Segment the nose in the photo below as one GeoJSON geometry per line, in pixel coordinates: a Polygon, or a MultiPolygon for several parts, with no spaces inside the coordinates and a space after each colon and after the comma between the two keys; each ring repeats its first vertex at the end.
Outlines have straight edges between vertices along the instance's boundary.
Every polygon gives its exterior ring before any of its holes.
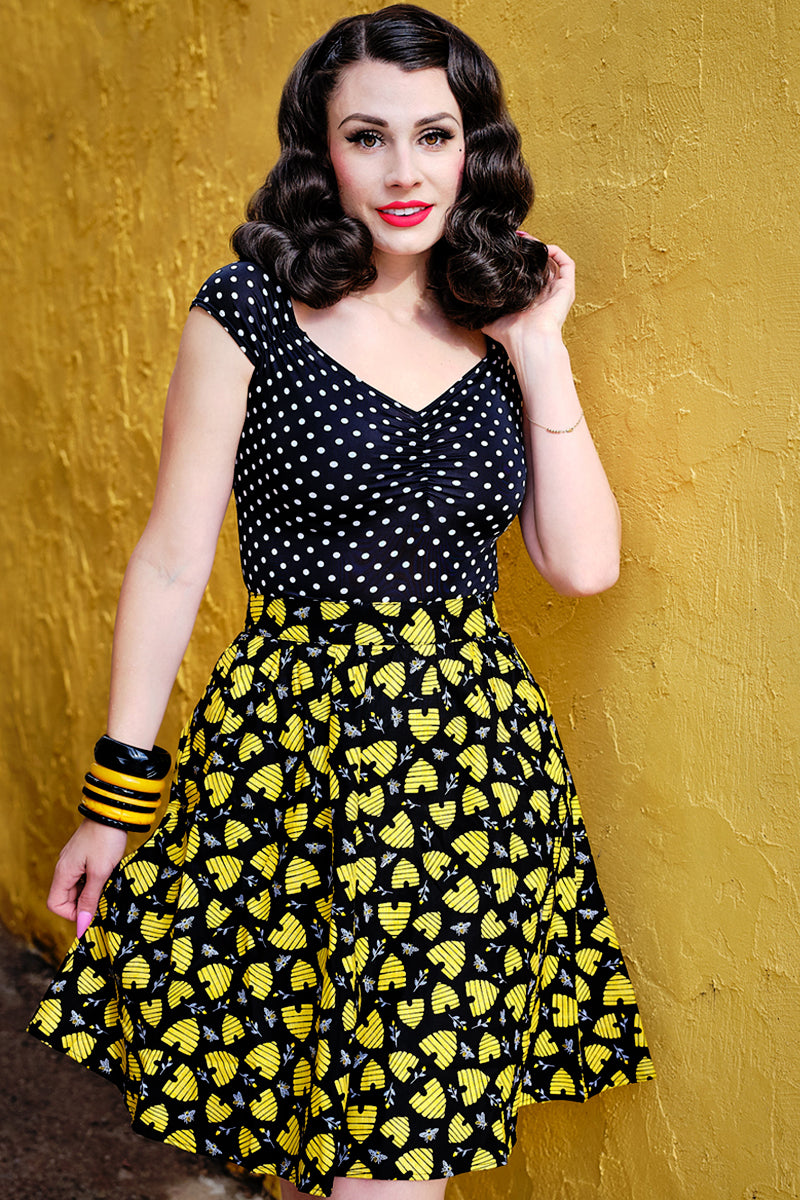
{"type": "Polygon", "coordinates": [[[395,145],[388,163],[385,179],[386,186],[409,190],[421,182],[420,173],[413,154],[411,147],[404,145],[395,145]]]}

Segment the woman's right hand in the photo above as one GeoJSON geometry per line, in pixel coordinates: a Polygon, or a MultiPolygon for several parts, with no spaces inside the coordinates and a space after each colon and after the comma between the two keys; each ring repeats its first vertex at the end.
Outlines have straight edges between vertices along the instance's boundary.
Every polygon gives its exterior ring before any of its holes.
{"type": "Polygon", "coordinates": [[[127,833],[85,818],[59,854],[46,906],[55,914],[71,921],[78,921],[79,914],[86,914],[78,929],[80,935],[95,913],[101,893],[111,873],[126,852],[127,833]]]}

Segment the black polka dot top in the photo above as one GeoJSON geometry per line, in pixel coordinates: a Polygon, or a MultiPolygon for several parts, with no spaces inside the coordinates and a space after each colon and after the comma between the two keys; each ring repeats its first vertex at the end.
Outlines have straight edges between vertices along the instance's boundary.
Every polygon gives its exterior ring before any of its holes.
{"type": "Polygon", "coordinates": [[[519,384],[502,346],[489,338],[487,355],[419,413],[367,384],[319,348],[296,323],[289,295],[258,266],[244,261],[226,266],[207,279],[191,305],[205,309],[225,327],[254,366],[234,475],[243,577],[250,592],[334,599],[422,601],[453,596],[489,596],[497,587],[496,541],[520,509],[526,481],[519,384]]]}

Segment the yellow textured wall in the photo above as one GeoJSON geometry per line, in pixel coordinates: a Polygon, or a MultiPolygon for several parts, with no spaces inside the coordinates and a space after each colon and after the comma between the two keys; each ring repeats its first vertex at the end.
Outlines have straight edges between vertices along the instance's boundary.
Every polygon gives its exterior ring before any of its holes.
{"type": "MultiPolygon", "coordinates": [[[[606,0],[457,0],[433,6],[475,35],[500,64],[540,189],[532,231],[563,244],[579,261],[580,295],[568,332],[586,408],[624,512],[626,559],[618,587],[590,601],[560,599],[535,578],[514,531],[502,543],[501,611],[551,698],[579,786],[604,888],[637,985],[660,1079],[577,1106],[558,1103],[525,1110],[511,1167],[451,1183],[452,1200],[777,1200],[798,1195],[798,904],[797,431],[798,293],[797,208],[800,33],[794,0],[673,0],[671,4],[606,0]]],[[[146,514],[156,466],[161,408],[186,306],[205,275],[229,257],[225,239],[275,151],[274,115],[280,84],[299,51],[336,17],[359,6],[323,0],[6,0],[1,17],[9,157],[4,169],[3,277],[4,531],[2,653],[5,835],[0,842],[0,912],[9,926],[56,954],[71,933],[45,911],[44,898],[57,849],[70,830],[86,756],[103,725],[112,614],[123,567],[146,514]]],[[[161,736],[171,747],[218,651],[237,630],[244,610],[231,512],[207,600],[161,736]]]]}

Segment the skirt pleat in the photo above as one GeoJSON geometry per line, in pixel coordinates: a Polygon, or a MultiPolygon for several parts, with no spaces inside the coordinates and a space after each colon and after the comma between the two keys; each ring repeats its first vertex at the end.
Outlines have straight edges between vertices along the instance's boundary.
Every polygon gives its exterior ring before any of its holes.
{"type": "Polygon", "coordinates": [[[492,600],[360,603],[251,596],[245,629],[223,653],[181,738],[167,813],[146,842],[122,860],[106,884],[94,922],[74,944],[28,1026],[31,1034],[108,1078],[123,1091],[135,1130],[181,1148],[234,1161],[252,1172],[278,1175],[313,1195],[329,1196],[336,1175],[381,1179],[426,1179],[501,1166],[514,1146],[519,1106],[552,1099],[576,1100],[654,1075],[633,988],[601,893],[575,790],[548,704],[508,634],[500,628],[492,600]]]}

